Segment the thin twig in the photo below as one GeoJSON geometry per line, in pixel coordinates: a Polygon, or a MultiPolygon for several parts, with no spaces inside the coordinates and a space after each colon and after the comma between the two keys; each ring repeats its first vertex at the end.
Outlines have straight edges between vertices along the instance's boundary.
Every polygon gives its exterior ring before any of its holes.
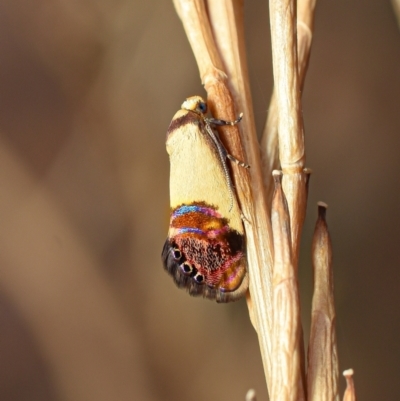
{"type": "MultiPolygon", "coordinates": [[[[251,166],[251,183],[255,214],[251,219],[252,225],[246,225],[246,231],[248,242],[248,254],[250,281],[250,292],[251,296],[248,300],[249,311],[255,321],[253,323],[258,333],[263,359],[270,355],[270,325],[272,313],[272,240],[269,211],[266,202],[261,168],[260,151],[256,133],[248,73],[245,46],[243,12],[243,0],[222,0],[220,1],[208,1],[208,11],[215,40],[226,72],[229,78],[227,82],[233,96],[237,110],[244,111],[244,117],[241,125],[242,141],[245,151],[247,160],[251,166]],[[257,258],[256,263],[253,258],[257,258]]],[[[269,358],[265,361],[269,363],[269,358]]],[[[245,208],[243,208],[246,217],[245,208]]]]}
{"type": "Polygon", "coordinates": [[[392,0],[392,7],[393,5],[394,10],[397,20],[400,29],[400,0],[392,0]]]}
{"type": "Polygon", "coordinates": [[[251,177],[247,170],[233,166],[233,176],[240,205],[244,214],[247,243],[247,254],[250,282],[251,302],[248,303],[253,324],[257,330],[267,383],[269,386],[271,366],[270,357],[271,297],[271,278],[270,269],[272,265],[272,239],[270,223],[265,202],[259,152],[255,132],[245,63],[241,2],[226,2],[223,8],[217,11],[209,4],[213,29],[219,48],[227,46],[232,40],[233,44],[227,52],[234,56],[231,60],[221,58],[213,36],[208,17],[203,1],[174,0],[174,4],[181,19],[199,68],[202,81],[208,94],[208,102],[214,117],[229,120],[235,119],[239,111],[244,111],[243,141],[246,157],[244,154],[237,126],[224,128],[221,137],[229,151],[236,157],[245,161],[251,165],[251,177]],[[227,80],[227,70],[230,74],[227,80]],[[231,95],[230,88],[235,95],[231,95]]]}

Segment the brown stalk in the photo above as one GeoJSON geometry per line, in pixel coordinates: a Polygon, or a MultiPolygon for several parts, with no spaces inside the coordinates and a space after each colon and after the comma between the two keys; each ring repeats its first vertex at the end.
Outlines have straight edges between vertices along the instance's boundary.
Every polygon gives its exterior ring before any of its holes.
{"type": "Polygon", "coordinates": [[[400,28],[400,0],[392,0],[392,5],[394,9],[394,10],[397,20],[399,26],[400,28]]]}
{"type": "Polygon", "coordinates": [[[276,94],[274,88],[270,101],[267,118],[261,140],[261,151],[263,175],[266,191],[267,201],[272,200],[273,190],[273,185],[270,184],[273,182],[272,171],[276,169],[280,169],[279,156],[278,124],[278,107],[276,99],[276,94]]]}
{"type": "Polygon", "coordinates": [[[350,369],[345,371],[344,370],[343,374],[345,377],[347,386],[344,394],[343,401],[356,401],[356,396],[354,383],[353,376],[354,373],[352,369],[350,369]]]}
{"type": "Polygon", "coordinates": [[[302,226],[304,221],[306,204],[305,182],[306,178],[303,171],[305,160],[303,129],[303,123],[301,115],[301,91],[303,87],[308,64],[312,39],[313,19],[316,0],[297,0],[298,11],[296,24],[296,4],[291,0],[272,0],[270,4],[272,46],[273,54],[275,88],[271,99],[268,116],[261,143],[264,180],[268,193],[268,200],[271,196],[271,171],[280,165],[284,174],[283,185],[288,201],[292,225],[292,236],[294,263],[297,266],[302,226]],[[297,24],[297,41],[296,38],[296,26],[297,24]]]}
{"type": "Polygon", "coordinates": [[[250,173],[241,167],[233,166],[233,176],[239,201],[244,215],[247,243],[247,254],[250,282],[251,301],[248,302],[250,315],[258,335],[267,383],[269,386],[271,367],[270,354],[271,350],[270,337],[272,316],[271,307],[271,292],[272,242],[271,228],[264,195],[259,152],[257,143],[248,81],[244,47],[241,1],[224,1],[219,4],[220,8],[216,8],[218,2],[210,2],[208,15],[203,1],[174,0],[174,4],[181,19],[199,68],[201,78],[208,95],[208,103],[214,117],[229,120],[235,119],[240,111],[245,112],[241,128],[244,135],[240,138],[238,126],[223,128],[221,138],[230,152],[239,159],[244,160],[251,165],[250,173]],[[221,53],[229,54],[230,58],[220,58],[221,53]]]}
{"type": "Polygon", "coordinates": [[[298,65],[299,82],[301,91],[303,90],[310,54],[314,24],[315,9],[317,0],[297,0],[297,43],[298,65]]]}
{"type": "Polygon", "coordinates": [[[253,254],[258,260],[254,264],[249,258],[250,289],[251,299],[248,298],[249,311],[253,316],[261,347],[270,356],[270,325],[272,313],[271,309],[272,305],[272,238],[270,222],[269,209],[266,205],[265,193],[261,165],[259,145],[256,132],[248,73],[245,45],[243,11],[243,0],[222,0],[220,1],[208,1],[208,12],[216,44],[226,72],[229,78],[228,85],[234,99],[237,110],[243,111],[244,117],[241,125],[242,141],[247,159],[251,166],[250,173],[255,215],[252,219],[252,227],[246,227],[246,233],[255,236],[248,243],[248,252],[253,254]]]}
{"type": "Polygon", "coordinates": [[[312,255],[314,278],[314,291],[312,303],[312,318],[310,334],[308,357],[307,384],[308,401],[317,401],[321,400],[332,401],[339,401],[339,390],[338,386],[339,378],[339,374],[337,350],[335,326],[335,314],[333,284],[332,255],[332,247],[325,217],[327,205],[322,202],[318,202],[318,217],[314,233],[312,247],[312,255]]]}
{"type": "Polygon", "coordinates": [[[288,207],[281,183],[282,175],[281,171],[274,171],[275,192],[273,196],[271,218],[274,237],[274,252],[275,256],[273,274],[273,320],[272,343],[272,358],[273,364],[270,400],[295,401],[306,399],[302,376],[302,347],[300,343],[301,335],[299,296],[297,278],[297,273],[292,261],[293,256],[291,246],[291,231],[288,207]]]}

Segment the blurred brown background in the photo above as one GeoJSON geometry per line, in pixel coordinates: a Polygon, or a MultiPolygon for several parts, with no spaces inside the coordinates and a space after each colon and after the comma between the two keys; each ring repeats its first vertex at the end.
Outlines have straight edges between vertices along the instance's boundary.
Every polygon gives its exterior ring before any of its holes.
{"type": "MultiPolygon", "coordinates": [[[[248,387],[256,388],[260,401],[268,398],[256,339],[244,301],[224,306],[191,297],[176,288],[161,267],[160,256],[168,225],[168,161],[164,143],[167,125],[185,97],[204,93],[193,57],[171,1],[2,0],[0,8],[0,399],[17,401],[188,400],[243,400],[248,387]]],[[[400,189],[400,36],[389,0],[338,0],[318,2],[313,50],[304,95],[304,116],[306,127],[307,163],[313,170],[301,261],[302,313],[307,336],[311,297],[310,246],[318,199],[329,203],[328,219],[333,240],[340,369],[354,368],[358,396],[364,400],[392,400],[400,398],[398,375],[400,367],[400,189]]],[[[272,87],[268,2],[252,0],[245,4],[249,64],[258,130],[262,131],[272,87]]]]}

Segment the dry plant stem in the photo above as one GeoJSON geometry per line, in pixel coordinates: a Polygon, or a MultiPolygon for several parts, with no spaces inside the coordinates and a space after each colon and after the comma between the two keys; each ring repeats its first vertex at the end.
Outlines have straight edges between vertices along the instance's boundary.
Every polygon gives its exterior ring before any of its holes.
{"type": "Polygon", "coordinates": [[[272,359],[273,366],[272,375],[272,384],[270,394],[271,400],[294,401],[305,400],[305,394],[301,375],[302,351],[300,344],[301,333],[299,295],[296,270],[293,265],[292,260],[290,220],[287,203],[281,186],[282,172],[274,171],[275,192],[273,196],[271,217],[274,239],[274,252],[275,256],[273,274],[273,308],[272,359]]]}
{"type": "Polygon", "coordinates": [[[270,333],[271,328],[266,325],[270,322],[272,298],[272,239],[270,223],[269,209],[266,205],[260,158],[260,153],[255,126],[247,65],[244,33],[243,10],[243,0],[222,0],[220,1],[208,1],[208,13],[214,37],[224,68],[229,78],[227,82],[234,99],[236,109],[244,113],[244,117],[240,125],[241,136],[247,160],[251,166],[251,182],[256,220],[252,217],[253,227],[246,227],[247,236],[254,231],[255,239],[248,244],[256,244],[255,254],[259,260],[255,263],[250,261],[249,266],[251,279],[250,284],[251,302],[248,302],[249,309],[255,321],[255,328],[262,326],[258,331],[260,338],[260,343],[266,343],[262,348],[269,347],[270,333]]]}
{"type": "Polygon", "coordinates": [[[279,157],[278,125],[278,107],[276,99],[275,89],[274,88],[269,106],[267,118],[261,140],[261,152],[263,176],[268,204],[272,199],[273,191],[272,179],[272,170],[280,168],[279,157]]]}
{"type": "Polygon", "coordinates": [[[400,29],[400,0],[392,0],[392,7],[393,5],[394,10],[397,20],[400,29]]]}
{"type": "Polygon", "coordinates": [[[224,70],[229,78],[228,85],[234,99],[235,104],[244,115],[241,127],[243,141],[246,153],[256,153],[252,158],[260,158],[252,105],[246,57],[246,55],[243,20],[243,0],[225,0],[213,1],[208,0],[207,7],[211,26],[217,48],[222,60],[224,70]]]}
{"type": "Polygon", "coordinates": [[[301,117],[300,94],[304,84],[309,58],[312,39],[313,22],[316,0],[298,0],[297,31],[297,62],[295,47],[295,21],[294,2],[288,1],[280,2],[275,0],[270,2],[272,42],[273,46],[275,87],[271,100],[266,124],[261,143],[264,180],[268,192],[266,197],[271,198],[271,171],[279,166],[278,151],[280,146],[280,164],[285,175],[284,182],[284,188],[289,204],[292,220],[292,236],[295,266],[297,264],[301,231],[305,215],[306,201],[303,190],[304,184],[302,170],[304,163],[304,152],[303,125],[301,117]],[[279,120],[278,113],[283,117],[279,120]],[[295,196],[300,196],[297,202],[295,196]],[[282,133],[282,126],[286,128],[282,133]],[[297,68],[298,78],[295,73],[297,68]],[[278,130],[280,135],[278,141],[278,130]],[[278,83],[279,78],[282,82],[278,83]]]}
{"type": "MultiPolygon", "coordinates": [[[[251,186],[249,172],[241,167],[232,166],[233,174],[240,205],[245,218],[245,223],[247,243],[247,254],[250,278],[250,285],[251,301],[249,305],[252,322],[257,331],[268,386],[270,386],[271,363],[270,358],[271,343],[270,336],[272,316],[271,310],[271,276],[266,268],[272,266],[272,239],[271,230],[262,189],[263,187],[259,157],[253,123],[249,91],[247,91],[248,96],[244,99],[240,97],[240,105],[245,113],[243,121],[246,126],[246,135],[243,137],[246,151],[246,158],[244,155],[237,126],[225,128],[222,132],[221,138],[230,152],[239,159],[244,160],[251,165],[251,186]]],[[[236,118],[238,113],[228,86],[228,82],[223,63],[216,46],[211,29],[205,7],[204,2],[199,0],[174,0],[174,4],[181,19],[196,59],[200,71],[200,75],[208,94],[208,102],[214,117],[232,120],[236,118]]],[[[237,48],[244,50],[242,32],[239,36],[235,21],[239,16],[236,8],[229,8],[227,3],[224,12],[220,12],[214,25],[223,25],[228,28],[220,33],[215,31],[219,44],[226,42],[230,38],[222,40],[219,36],[230,35],[237,44],[237,48]]],[[[248,84],[246,75],[239,68],[245,69],[244,55],[236,50],[232,61],[227,63],[236,85],[244,87],[248,84]]],[[[239,94],[240,88],[235,90],[239,94]]]]}
{"type": "Polygon", "coordinates": [[[298,69],[300,90],[302,91],[304,87],[305,77],[307,71],[309,60],[312,41],[312,34],[314,26],[314,20],[316,1],[318,0],[297,0],[297,45],[298,65],[298,69]]]}
{"type": "Polygon", "coordinates": [[[319,201],[318,208],[318,217],[314,233],[312,247],[312,256],[314,279],[314,293],[312,303],[312,314],[308,358],[307,385],[308,401],[314,401],[324,400],[329,401],[339,401],[339,376],[335,324],[335,313],[333,287],[332,254],[332,249],[330,237],[325,218],[327,205],[319,201]]]}
{"type": "Polygon", "coordinates": [[[354,383],[353,376],[354,373],[352,369],[350,369],[343,372],[344,377],[345,375],[347,386],[344,394],[343,401],[356,401],[356,396],[354,383]]]}
{"type": "MultiPolygon", "coordinates": [[[[269,184],[272,182],[272,171],[279,167],[279,158],[278,154],[279,150],[278,137],[278,117],[275,90],[272,95],[268,112],[268,116],[261,141],[262,157],[262,166],[264,174],[264,180],[267,190],[268,199],[272,198],[273,186],[269,184]]],[[[299,82],[301,90],[303,89],[308,65],[312,41],[312,35],[315,10],[316,0],[297,0],[297,40],[298,66],[299,82]]]]}
{"type": "MultiPolygon", "coordinates": [[[[287,199],[291,225],[292,263],[295,270],[297,270],[302,226],[304,221],[307,197],[307,183],[310,176],[304,172],[305,155],[303,125],[301,110],[301,96],[298,72],[296,24],[296,0],[270,0],[271,41],[272,45],[273,68],[278,117],[279,157],[283,175],[282,187],[287,199]]],[[[302,338],[302,331],[300,325],[300,332],[297,341],[301,362],[299,368],[302,384],[306,387],[305,380],[304,345],[302,338]]]]}

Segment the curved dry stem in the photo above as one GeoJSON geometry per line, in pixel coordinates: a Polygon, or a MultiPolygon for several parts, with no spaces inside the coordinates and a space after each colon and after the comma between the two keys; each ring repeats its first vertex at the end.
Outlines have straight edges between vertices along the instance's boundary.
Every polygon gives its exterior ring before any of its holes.
{"type": "Polygon", "coordinates": [[[400,28],[400,0],[392,0],[392,5],[394,9],[394,10],[397,20],[399,26],[400,28]]]}
{"type": "MultiPolygon", "coordinates": [[[[228,84],[234,99],[237,110],[244,112],[244,119],[241,125],[242,141],[245,151],[246,159],[251,165],[250,175],[255,214],[249,219],[252,225],[246,224],[246,233],[248,240],[248,252],[251,302],[247,302],[253,319],[253,323],[258,333],[261,347],[263,353],[270,355],[270,345],[272,290],[271,286],[272,274],[272,239],[269,213],[269,209],[266,205],[265,194],[262,175],[259,147],[255,128],[246,57],[243,21],[243,1],[222,0],[217,2],[213,1],[208,2],[209,17],[217,46],[226,72],[229,78],[228,84]]],[[[244,206],[243,211],[246,217],[248,216],[244,206]]],[[[268,355],[263,355],[264,360],[268,355]]],[[[269,363],[269,357],[265,362],[269,363]]],[[[266,373],[268,382],[268,373],[266,373]]]]}
{"type": "Polygon", "coordinates": [[[245,218],[244,222],[246,231],[247,245],[247,254],[250,282],[251,302],[248,303],[253,324],[257,330],[267,383],[269,386],[271,366],[270,358],[271,296],[272,240],[271,228],[264,195],[259,153],[255,131],[244,50],[242,19],[242,2],[209,2],[209,17],[202,1],[175,0],[174,2],[184,27],[199,67],[201,79],[208,93],[208,102],[214,117],[229,120],[234,120],[240,110],[244,112],[243,124],[243,135],[241,139],[237,126],[227,127],[221,130],[221,138],[229,151],[236,157],[249,163],[251,167],[250,172],[236,165],[232,166],[233,176],[240,205],[245,218]],[[220,53],[226,53],[229,57],[221,58],[220,53]],[[221,50],[228,47],[227,51],[221,50]]]}

